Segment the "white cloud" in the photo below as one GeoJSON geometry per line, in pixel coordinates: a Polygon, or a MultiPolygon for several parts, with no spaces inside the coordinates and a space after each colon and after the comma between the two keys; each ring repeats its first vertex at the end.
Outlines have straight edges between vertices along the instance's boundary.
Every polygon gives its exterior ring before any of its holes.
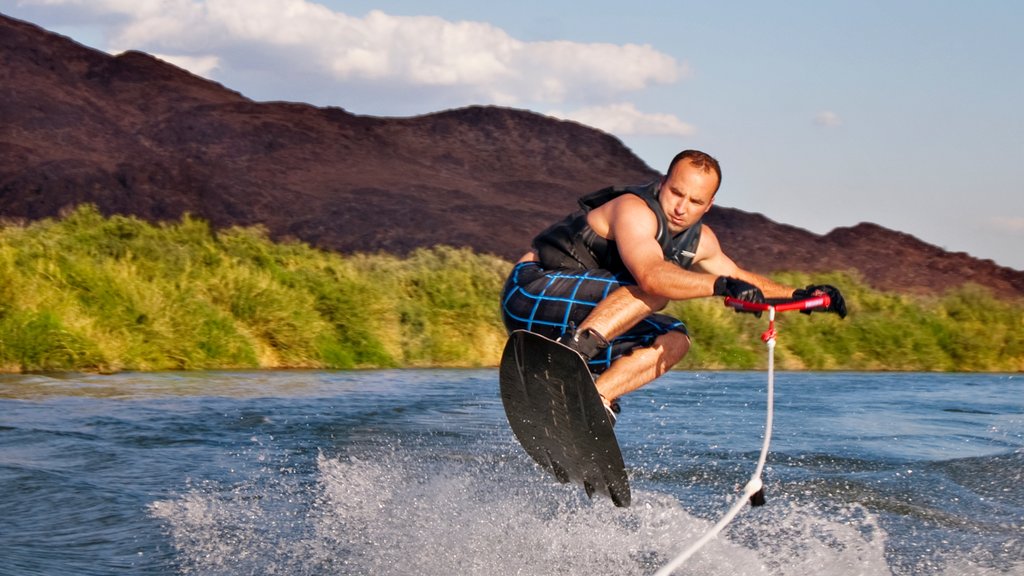
{"type": "Polygon", "coordinates": [[[153,56],[189,71],[199,76],[207,77],[211,77],[220,65],[220,58],[216,56],[191,56],[169,55],[154,53],[153,56]]]}
{"type": "MultiPolygon", "coordinates": [[[[598,103],[657,84],[674,83],[686,75],[686,67],[650,45],[570,42],[566,41],[525,42],[488,23],[465,21],[454,22],[431,16],[396,16],[373,10],[364,17],[350,16],[307,0],[25,0],[23,4],[70,7],[105,18],[111,52],[136,49],[156,54],[201,75],[217,74],[217,81],[244,72],[247,79],[269,85],[280,80],[280,73],[268,68],[267,61],[299,71],[310,84],[332,84],[339,88],[379,83],[393,87],[423,87],[445,90],[461,100],[452,104],[491,103],[507,105],[567,102],[598,103]]],[[[637,113],[633,123],[641,122],[644,115],[637,113]]]]}
{"type": "Polygon", "coordinates": [[[840,127],[843,123],[841,118],[837,113],[825,110],[817,113],[813,120],[814,124],[820,126],[827,128],[840,127]]]}
{"type": "Polygon", "coordinates": [[[662,136],[688,136],[695,133],[695,128],[671,114],[643,113],[630,103],[618,103],[609,105],[588,107],[566,113],[559,111],[548,112],[552,116],[575,121],[621,136],[655,135],[662,136]]]}
{"type": "Polygon", "coordinates": [[[993,217],[990,221],[993,228],[998,231],[1015,235],[1024,235],[1024,217],[993,217]]]}

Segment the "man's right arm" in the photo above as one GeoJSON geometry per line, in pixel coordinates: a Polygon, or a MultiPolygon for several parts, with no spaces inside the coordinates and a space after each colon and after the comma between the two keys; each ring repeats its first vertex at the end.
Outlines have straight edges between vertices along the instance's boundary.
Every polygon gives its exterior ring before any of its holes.
{"type": "Polygon", "coordinates": [[[634,195],[624,195],[601,207],[608,209],[603,215],[608,221],[608,238],[615,241],[621,258],[643,292],[672,300],[683,300],[714,295],[716,276],[685,270],[666,260],[661,246],[656,239],[658,222],[656,218],[644,201],[634,195]]]}

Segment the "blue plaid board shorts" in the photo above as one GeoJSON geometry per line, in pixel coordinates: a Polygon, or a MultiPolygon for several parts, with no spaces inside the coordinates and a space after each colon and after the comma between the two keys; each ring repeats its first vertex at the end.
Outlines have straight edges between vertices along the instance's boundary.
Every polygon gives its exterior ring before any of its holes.
{"type": "MultiPolygon", "coordinates": [[[[586,270],[544,269],[536,262],[521,262],[514,267],[505,284],[501,299],[502,318],[508,333],[521,328],[554,339],[569,331],[570,325],[579,326],[601,300],[620,287],[635,284],[631,281],[624,281],[609,271],[601,269],[586,270]]],[[[651,314],[625,333],[613,339],[603,354],[590,360],[591,373],[599,374],[608,368],[613,361],[637,348],[651,346],[656,338],[671,331],[688,332],[681,320],[664,314],[651,314]]]]}

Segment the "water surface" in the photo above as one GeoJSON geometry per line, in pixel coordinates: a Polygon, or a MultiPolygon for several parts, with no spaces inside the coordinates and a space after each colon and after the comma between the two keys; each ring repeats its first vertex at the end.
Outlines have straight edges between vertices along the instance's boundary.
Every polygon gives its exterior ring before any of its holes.
{"type": "MultiPolygon", "coordinates": [[[[547,478],[523,453],[504,422],[494,370],[188,373],[0,377],[0,574],[309,574],[436,575],[651,574],[715,523],[753,471],[764,428],[764,372],[674,372],[625,399],[617,430],[634,489],[633,507],[621,510],[547,478]]],[[[1018,375],[778,373],[773,447],[766,473],[767,506],[745,510],[724,533],[681,568],[679,574],[1024,574],[1024,378],[1018,375]]]]}

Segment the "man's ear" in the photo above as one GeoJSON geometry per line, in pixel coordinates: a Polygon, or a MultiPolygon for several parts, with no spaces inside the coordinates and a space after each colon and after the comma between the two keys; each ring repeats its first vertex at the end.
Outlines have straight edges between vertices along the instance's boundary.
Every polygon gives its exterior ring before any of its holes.
{"type": "Polygon", "coordinates": [[[708,204],[704,210],[703,214],[707,214],[711,209],[714,205],[715,199],[717,195],[717,193],[712,196],[712,197],[708,203],[708,204]]]}

